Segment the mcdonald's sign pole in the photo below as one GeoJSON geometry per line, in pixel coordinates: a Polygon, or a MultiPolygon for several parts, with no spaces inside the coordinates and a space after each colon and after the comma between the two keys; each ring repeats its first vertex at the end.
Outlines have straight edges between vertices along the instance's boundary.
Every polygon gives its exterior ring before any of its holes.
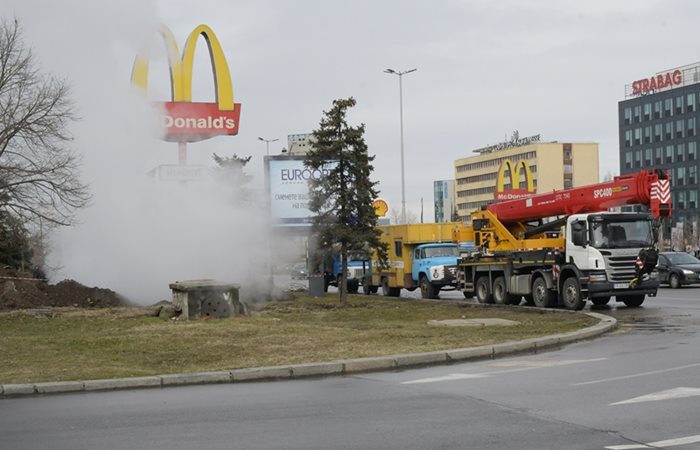
{"type": "MultiPolygon", "coordinates": [[[[200,141],[221,135],[234,135],[238,133],[241,105],[234,102],[233,90],[229,68],[221,46],[214,32],[206,25],[199,25],[189,34],[181,56],[175,39],[171,31],[163,24],[157,29],[165,44],[168,60],[171,83],[171,101],[156,103],[163,111],[162,122],[164,130],[163,140],[178,143],[179,163],[186,164],[187,143],[200,141]],[[214,79],[216,102],[192,102],[192,78],[195,48],[200,34],[204,39],[208,47],[214,79]]],[[[148,85],[149,55],[144,50],[137,55],[132,69],[131,84],[145,95],[148,85]]]]}

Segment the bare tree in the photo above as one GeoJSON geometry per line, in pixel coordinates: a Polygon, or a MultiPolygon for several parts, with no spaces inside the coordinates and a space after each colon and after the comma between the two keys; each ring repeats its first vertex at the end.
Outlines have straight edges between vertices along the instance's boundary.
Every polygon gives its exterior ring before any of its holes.
{"type": "Polygon", "coordinates": [[[3,20],[0,24],[0,209],[13,216],[22,223],[47,226],[54,225],[71,225],[76,210],[85,206],[89,199],[89,193],[86,185],[80,182],[78,176],[80,159],[68,145],[73,140],[67,126],[76,119],[74,107],[69,95],[69,88],[66,82],[39,71],[32,51],[23,44],[21,28],[16,20],[3,20]]]}
{"type": "MultiPolygon", "coordinates": [[[[389,212],[392,225],[393,224],[403,224],[401,211],[395,208],[391,208],[390,212],[389,212]]],[[[420,223],[418,215],[414,211],[406,210],[406,224],[411,224],[420,223]]]]}

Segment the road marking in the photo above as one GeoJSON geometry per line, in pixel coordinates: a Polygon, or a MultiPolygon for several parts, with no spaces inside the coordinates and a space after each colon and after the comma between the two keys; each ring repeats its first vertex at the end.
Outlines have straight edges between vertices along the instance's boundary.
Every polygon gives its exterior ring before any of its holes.
{"type": "Polygon", "coordinates": [[[669,368],[635,374],[609,378],[590,381],[578,383],[575,383],[574,386],[586,385],[602,383],[606,382],[622,380],[663,373],[679,370],[700,366],[700,363],[696,363],[687,365],[669,368]]]}
{"type": "Polygon", "coordinates": [[[505,367],[517,367],[510,369],[479,373],[454,373],[443,376],[418,379],[405,381],[400,384],[417,384],[460,380],[485,378],[497,375],[523,371],[546,367],[552,367],[591,362],[601,361],[607,358],[593,358],[595,359],[573,360],[542,360],[538,361],[534,360],[506,362],[502,363],[492,364],[488,366],[505,367]]]}
{"type": "Polygon", "coordinates": [[[696,396],[700,396],[700,388],[693,388],[680,387],[671,389],[626,400],[609,404],[609,406],[638,403],[671,399],[684,398],[696,396]]]}
{"type": "Polygon", "coordinates": [[[685,437],[660,441],[648,443],[649,444],[633,444],[609,446],[604,448],[608,450],[627,450],[644,449],[653,448],[657,449],[683,445],[692,444],[700,442],[700,435],[694,435],[685,437]]]}

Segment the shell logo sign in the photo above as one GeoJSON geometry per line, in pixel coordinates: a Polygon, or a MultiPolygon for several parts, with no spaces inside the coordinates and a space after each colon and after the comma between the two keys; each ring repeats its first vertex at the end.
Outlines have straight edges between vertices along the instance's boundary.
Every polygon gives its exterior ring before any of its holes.
{"type": "Polygon", "coordinates": [[[497,183],[495,193],[495,200],[510,200],[530,196],[536,192],[534,185],[533,175],[525,160],[521,160],[514,164],[509,160],[505,158],[500,167],[497,176],[497,183]],[[511,188],[505,190],[505,177],[507,171],[511,182],[511,188]],[[526,184],[526,189],[520,189],[521,177],[521,170],[522,168],[524,180],[526,184]]]}
{"type": "Polygon", "coordinates": [[[385,201],[381,199],[376,199],[378,200],[373,201],[373,205],[375,212],[378,217],[383,217],[387,214],[388,210],[388,206],[386,202],[385,201]]]}
{"type": "MultiPolygon", "coordinates": [[[[229,68],[220,44],[214,32],[207,25],[199,25],[190,33],[180,57],[178,46],[172,33],[166,26],[161,25],[158,30],[165,43],[167,54],[171,83],[171,102],[157,103],[163,107],[164,113],[162,123],[165,130],[164,140],[174,142],[194,142],[220,135],[236,135],[238,131],[241,105],[234,102],[233,90],[229,68]],[[192,77],[195,47],[200,34],[205,39],[211,60],[215,87],[216,103],[192,102],[192,77]]],[[[145,94],[148,86],[149,55],[140,51],[134,62],[131,78],[131,83],[145,94]]]]}

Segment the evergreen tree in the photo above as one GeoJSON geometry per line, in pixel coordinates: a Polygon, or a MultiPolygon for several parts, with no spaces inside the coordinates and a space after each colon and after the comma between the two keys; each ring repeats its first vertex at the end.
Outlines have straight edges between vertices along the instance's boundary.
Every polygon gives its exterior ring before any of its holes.
{"type": "Polygon", "coordinates": [[[330,111],[325,111],[319,129],[313,131],[312,149],[306,155],[305,166],[319,176],[311,177],[309,184],[309,208],[314,214],[312,231],[316,235],[320,253],[325,253],[332,247],[337,248],[340,254],[342,263],[342,273],[339,288],[340,305],[347,305],[347,279],[348,253],[364,253],[369,258],[372,249],[377,250],[380,262],[385,260],[387,248],[380,240],[381,232],[376,228],[377,218],[373,205],[378,193],[376,187],[379,182],[373,182],[370,178],[374,156],[369,156],[364,138],[365,124],[354,127],[349,126],[346,120],[347,110],[355,105],[356,101],[351,97],[347,99],[335,100],[330,111]]]}
{"type": "Polygon", "coordinates": [[[251,181],[252,177],[244,172],[244,168],[253,156],[241,157],[235,154],[230,157],[220,156],[214,153],[213,158],[218,167],[215,168],[215,174],[220,181],[230,188],[230,193],[231,199],[234,204],[251,203],[252,201],[251,194],[246,185],[251,181]]]}

